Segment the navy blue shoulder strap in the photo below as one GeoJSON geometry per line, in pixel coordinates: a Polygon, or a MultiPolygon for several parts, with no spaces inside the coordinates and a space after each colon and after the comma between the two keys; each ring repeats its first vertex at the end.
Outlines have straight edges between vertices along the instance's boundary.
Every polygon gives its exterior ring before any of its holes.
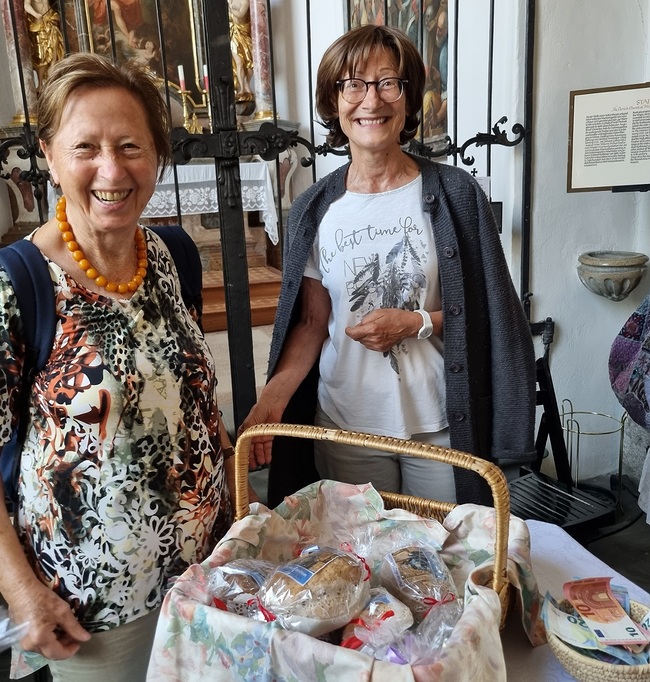
{"type": "Polygon", "coordinates": [[[18,417],[17,427],[13,431],[11,440],[0,449],[0,470],[8,506],[10,510],[16,499],[20,457],[26,432],[27,420],[22,418],[26,413],[31,384],[35,373],[44,367],[51,352],[56,326],[56,315],[54,289],[47,264],[40,251],[31,241],[22,239],[0,249],[0,262],[11,280],[17,299],[24,333],[25,351],[22,374],[22,383],[16,405],[18,417]]]}
{"type": "Polygon", "coordinates": [[[38,247],[28,240],[22,239],[0,249],[0,262],[10,277],[16,294],[25,336],[25,343],[29,353],[33,353],[32,357],[25,358],[33,361],[33,370],[37,371],[43,368],[51,353],[56,325],[56,316],[54,290],[47,263],[38,247]]]}

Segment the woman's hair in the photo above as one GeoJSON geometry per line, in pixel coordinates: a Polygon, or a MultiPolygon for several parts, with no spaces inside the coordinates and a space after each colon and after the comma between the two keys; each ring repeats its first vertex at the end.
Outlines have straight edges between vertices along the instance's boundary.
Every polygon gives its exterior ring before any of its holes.
{"type": "MultiPolygon", "coordinates": [[[[71,94],[80,87],[96,89],[111,88],[122,88],[138,100],[143,107],[156,151],[161,177],[171,158],[170,131],[169,115],[159,90],[152,76],[140,66],[130,63],[116,65],[104,57],[90,53],[77,53],[66,57],[55,65],[50,72],[38,99],[37,107],[38,129],[38,136],[46,145],[51,143],[59,128],[64,107],[71,94]]],[[[129,117],[129,112],[124,112],[125,118],[129,117]]]]}
{"type": "Polygon", "coordinates": [[[378,52],[384,50],[394,58],[398,76],[409,81],[404,87],[404,96],[406,100],[406,116],[405,125],[400,135],[400,144],[404,144],[415,137],[420,120],[419,115],[422,105],[425,80],[425,65],[416,47],[402,30],[394,27],[379,25],[364,25],[349,31],[335,41],[326,51],[318,67],[316,94],[316,109],[324,125],[329,131],[327,141],[334,147],[344,146],[350,140],[341,129],[338,112],[339,89],[336,82],[344,77],[354,77],[357,71],[363,68],[370,58],[378,52]]]}

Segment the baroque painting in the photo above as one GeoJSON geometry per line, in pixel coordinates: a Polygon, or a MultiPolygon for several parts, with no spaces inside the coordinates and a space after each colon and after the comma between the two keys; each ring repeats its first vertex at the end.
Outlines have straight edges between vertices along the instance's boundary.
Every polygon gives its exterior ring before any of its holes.
{"type": "Polygon", "coordinates": [[[193,106],[205,106],[205,96],[199,85],[203,83],[202,66],[198,64],[194,50],[193,20],[191,0],[160,0],[161,27],[159,25],[155,0],[110,0],[111,17],[109,21],[107,0],[84,0],[86,25],[88,29],[89,48],[95,53],[112,55],[111,24],[117,58],[122,61],[133,61],[148,67],[158,78],[165,78],[177,93],[180,89],[179,66],[183,70],[186,88],[193,106]],[[163,75],[163,61],[161,55],[161,34],[165,43],[166,71],[163,75]]]}
{"type": "Polygon", "coordinates": [[[419,137],[427,144],[443,141],[447,133],[448,36],[448,0],[368,0],[350,0],[347,8],[350,28],[370,23],[391,25],[401,28],[417,47],[424,60],[427,75],[426,79],[421,128],[419,137]]]}

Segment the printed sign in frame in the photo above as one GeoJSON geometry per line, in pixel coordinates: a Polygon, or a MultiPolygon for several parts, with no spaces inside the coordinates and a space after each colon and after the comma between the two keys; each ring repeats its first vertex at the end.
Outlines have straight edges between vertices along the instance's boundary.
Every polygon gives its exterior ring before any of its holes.
{"type": "Polygon", "coordinates": [[[570,98],[567,192],[610,191],[623,188],[647,189],[650,185],[650,82],[616,87],[571,91],[570,98]]]}

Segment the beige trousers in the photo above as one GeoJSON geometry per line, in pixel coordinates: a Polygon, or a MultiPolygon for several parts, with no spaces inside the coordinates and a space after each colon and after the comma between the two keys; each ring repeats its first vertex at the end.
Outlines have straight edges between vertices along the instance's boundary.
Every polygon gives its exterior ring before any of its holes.
{"type": "Polygon", "coordinates": [[[125,625],[93,634],[89,641],[82,644],[80,650],[71,658],[60,661],[50,661],[49,666],[54,682],[89,682],[94,680],[98,682],[145,682],[147,670],[160,608],[125,625]]]}

